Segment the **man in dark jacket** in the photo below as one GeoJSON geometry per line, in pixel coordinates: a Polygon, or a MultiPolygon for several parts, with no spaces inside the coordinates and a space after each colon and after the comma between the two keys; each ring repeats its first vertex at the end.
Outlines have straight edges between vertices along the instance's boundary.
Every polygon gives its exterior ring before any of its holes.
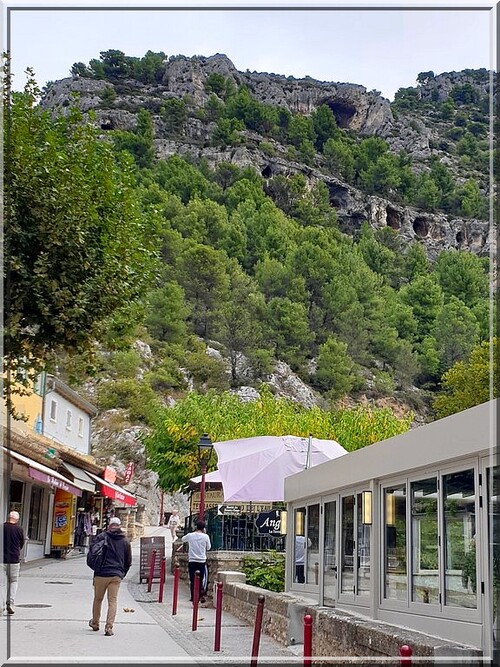
{"type": "Polygon", "coordinates": [[[118,517],[114,517],[110,520],[108,530],[97,536],[97,540],[106,539],[107,543],[106,552],[102,565],[99,570],[95,571],[93,580],[94,590],[94,597],[92,613],[92,618],[89,622],[89,626],[95,631],[99,630],[102,602],[107,590],[108,606],[105,628],[105,636],[113,636],[113,626],[116,615],[118,594],[121,582],[130,568],[132,560],[131,546],[121,529],[121,522],[118,517]]]}
{"type": "Polygon", "coordinates": [[[6,581],[6,597],[3,614],[14,614],[14,603],[17,590],[20,570],[20,566],[21,552],[25,543],[25,539],[23,529],[18,524],[20,516],[17,511],[11,511],[7,520],[3,525],[3,564],[4,574],[6,581]]]}

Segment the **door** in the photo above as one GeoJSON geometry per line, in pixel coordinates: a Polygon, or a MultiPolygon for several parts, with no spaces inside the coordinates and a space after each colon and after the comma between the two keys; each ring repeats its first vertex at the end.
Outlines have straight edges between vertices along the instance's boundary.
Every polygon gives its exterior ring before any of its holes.
{"type": "Polygon", "coordinates": [[[500,589],[500,481],[499,466],[493,466],[489,457],[483,460],[481,471],[481,493],[480,508],[482,532],[481,565],[482,579],[485,580],[481,584],[483,615],[483,651],[485,656],[493,656],[493,663],[497,665],[500,654],[500,642],[497,634],[498,624],[498,612],[500,589]]]}
{"type": "Polygon", "coordinates": [[[337,598],[338,566],[337,537],[337,515],[338,499],[334,498],[324,502],[323,509],[324,520],[323,561],[323,605],[328,606],[334,606],[337,598]]]}

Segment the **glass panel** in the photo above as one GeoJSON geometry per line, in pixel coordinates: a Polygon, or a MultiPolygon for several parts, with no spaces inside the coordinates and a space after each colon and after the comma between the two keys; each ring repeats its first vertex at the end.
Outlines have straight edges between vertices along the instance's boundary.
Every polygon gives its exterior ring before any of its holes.
{"type": "Polygon", "coordinates": [[[315,504],[307,507],[307,537],[306,560],[306,583],[310,584],[319,585],[319,521],[320,513],[319,504],[315,504]]]}
{"type": "Polygon", "coordinates": [[[354,587],[354,497],[353,495],[342,498],[342,551],[341,588],[341,592],[346,592],[353,593],[354,587]]]}
{"type": "Polygon", "coordinates": [[[324,594],[324,603],[326,606],[334,604],[336,597],[337,573],[336,525],[336,501],[325,503],[324,510],[324,572],[323,590],[324,594]]]}
{"type": "Polygon", "coordinates": [[[42,490],[40,487],[33,487],[32,489],[29,515],[28,530],[28,538],[32,540],[39,540],[39,521],[41,512],[42,490]]]}
{"type": "Polygon", "coordinates": [[[406,484],[391,488],[385,489],[384,496],[385,526],[385,598],[407,601],[407,565],[406,542],[406,484]]]}
{"type": "Polygon", "coordinates": [[[489,559],[490,579],[489,585],[492,592],[492,603],[489,611],[492,615],[490,619],[486,621],[494,628],[493,639],[493,653],[494,659],[492,664],[498,664],[500,655],[500,642],[498,628],[498,608],[500,600],[500,489],[500,467],[487,468],[486,474],[487,484],[488,512],[488,544],[491,545],[491,551],[488,555],[489,559]]]}
{"type": "Polygon", "coordinates": [[[439,556],[438,549],[437,478],[430,478],[423,481],[411,482],[412,536],[412,600],[416,602],[431,603],[439,603],[439,556]]]}
{"type": "MultiPolygon", "coordinates": [[[[357,583],[357,595],[370,595],[370,543],[371,525],[363,523],[364,514],[363,513],[363,497],[361,493],[357,495],[357,554],[358,560],[357,583]]],[[[365,520],[371,521],[371,509],[365,520]]]]}
{"type": "Polygon", "coordinates": [[[449,606],[473,608],[477,607],[476,546],[475,488],[474,477],[474,469],[443,475],[443,490],[445,565],[445,604],[449,606]]]}
{"type": "Polygon", "coordinates": [[[294,513],[294,534],[295,538],[294,543],[294,549],[295,571],[294,581],[298,583],[305,583],[305,555],[306,549],[305,526],[305,520],[306,512],[305,508],[297,508],[294,513]]]}

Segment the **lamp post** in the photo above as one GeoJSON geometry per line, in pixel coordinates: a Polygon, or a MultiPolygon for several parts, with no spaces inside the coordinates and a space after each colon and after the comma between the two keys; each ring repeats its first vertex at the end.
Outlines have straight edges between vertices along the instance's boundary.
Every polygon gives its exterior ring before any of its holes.
{"type": "Polygon", "coordinates": [[[198,456],[201,469],[202,479],[201,478],[200,496],[199,521],[204,521],[205,503],[205,477],[207,470],[209,461],[213,448],[213,444],[208,434],[204,433],[201,437],[198,446],[198,456]]]}

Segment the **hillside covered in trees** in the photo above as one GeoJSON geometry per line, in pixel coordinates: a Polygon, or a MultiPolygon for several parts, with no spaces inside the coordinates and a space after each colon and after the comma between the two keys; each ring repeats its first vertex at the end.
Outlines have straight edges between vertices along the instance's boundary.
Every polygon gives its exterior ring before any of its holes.
{"type": "MultiPolygon", "coordinates": [[[[85,159],[92,159],[91,145],[107,146],[95,167],[123,174],[108,185],[120,190],[130,236],[130,275],[120,275],[119,286],[127,304],[102,317],[100,325],[70,358],[58,351],[52,361],[72,384],[93,377],[92,396],[102,410],[121,407],[132,421],[153,424],[158,406],[167,406],[193,391],[257,389],[274,375],[279,362],[310,388],[314,404],[326,408],[372,400],[390,406],[396,401],[424,419],[434,418],[433,403],[456,364],[468,365],[490,338],[490,240],[488,222],[488,72],[476,71],[442,74],[420,73],[416,87],[399,90],[393,104],[358,85],[328,83],[277,75],[238,72],[225,56],[187,58],[150,52],[138,59],[110,49],[88,64],[74,63],[70,78],[47,84],[40,98],[34,86],[12,96],[20,155],[36,155],[41,187],[62,177],[54,151],[68,151],[68,159],[82,159],[78,151],[91,134],[85,159]]],[[[40,197],[38,204],[48,219],[59,219],[59,228],[47,226],[46,235],[54,241],[62,229],[76,234],[86,249],[93,234],[117,234],[96,225],[87,240],[81,228],[71,228],[59,198],[40,197]]],[[[84,274],[51,279],[63,313],[68,290],[85,285],[111,300],[114,278],[111,270],[87,284],[84,274]]],[[[31,274],[21,265],[18,275],[40,295],[45,271],[31,274]]],[[[84,169],[68,185],[68,190],[81,187],[84,169]]],[[[87,184],[83,190],[88,205],[93,196],[87,184]]],[[[85,292],[85,302],[91,307],[91,292],[85,292]]],[[[437,414],[447,413],[440,400],[437,414]]]]}

